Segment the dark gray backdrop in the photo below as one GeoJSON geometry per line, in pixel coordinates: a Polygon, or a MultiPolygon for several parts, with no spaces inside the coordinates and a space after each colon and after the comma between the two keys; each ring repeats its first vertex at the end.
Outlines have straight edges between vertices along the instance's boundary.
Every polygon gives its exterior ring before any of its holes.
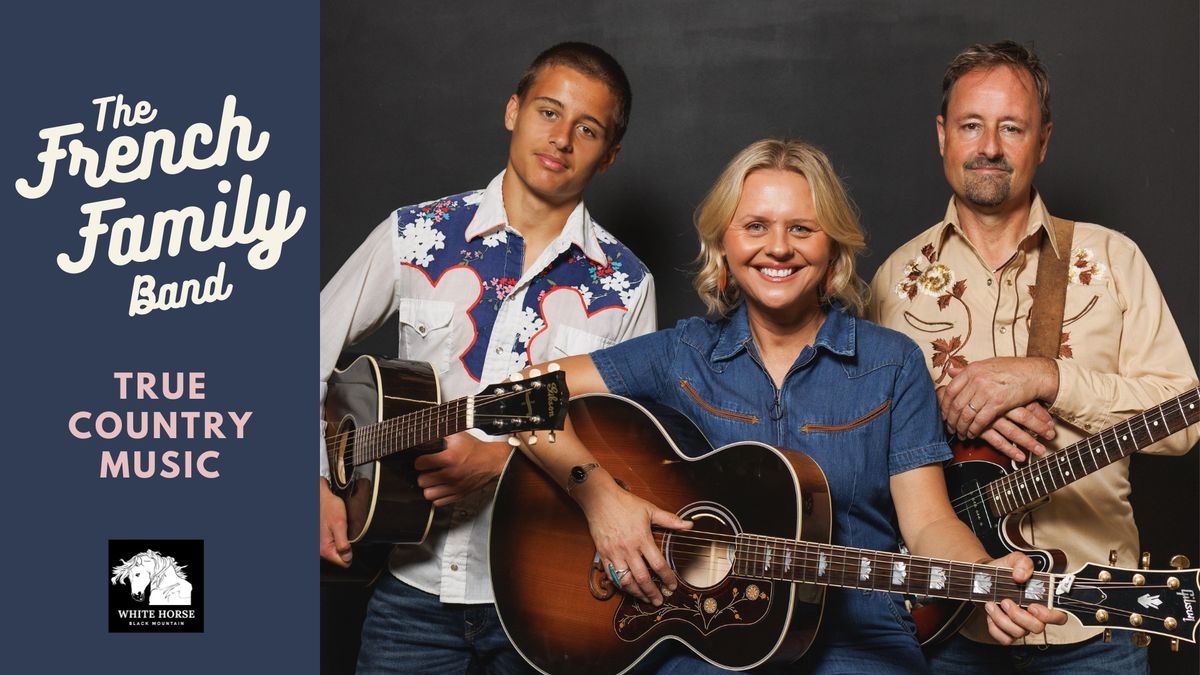
{"type": "MultiPolygon", "coordinates": [[[[1198,335],[1198,91],[1197,4],[1186,2],[1010,2],[995,5],[927,0],[900,2],[599,2],[387,3],[341,0],[323,3],[321,22],[321,279],[327,281],[370,229],[399,206],[484,186],[504,166],[508,137],[502,126],[503,107],[521,71],[540,49],[561,40],[582,39],[604,46],[622,62],[634,87],[633,119],[616,165],[592,185],[586,198],[592,214],[640,255],[657,277],[660,326],[702,311],[685,275],[696,249],[690,213],[725,162],[741,147],[772,134],[804,137],[826,149],[860,207],[870,250],[860,269],[867,280],[890,250],[941,218],[948,196],[934,131],[943,66],[963,45],[1009,38],[1034,45],[1049,67],[1055,125],[1047,161],[1036,181],[1053,213],[1122,230],[1137,240],[1153,266],[1195,360],[1198,335]]],[[[1162,567],[1174,552],[1197,556],[1197,452],[1183,458],[1134,458],[1135,494],[1144,547],[1162,567]]],[[[366,351],[395,353],[395,327],[391,323],[363,347],[366,351]]],[[[1194,672],[1196,651],[1155,661],[1159,672],[1183,663],[1194,672]]]]}

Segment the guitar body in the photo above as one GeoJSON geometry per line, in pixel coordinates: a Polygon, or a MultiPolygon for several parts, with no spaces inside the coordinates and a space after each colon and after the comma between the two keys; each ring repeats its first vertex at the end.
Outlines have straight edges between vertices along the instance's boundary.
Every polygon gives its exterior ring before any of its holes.
{"type": "Polygon", "coordinates": [[[326,440],[330,455],[331,487],[346,505],[348,537],[352,543],[367,542],[394,544],[422,542],[428,533],[434,514],[432,503],[424,499],[413,465],[416,456],[442,450],[442,442],[436,441],[361,467],[357,476],[351,460],[357,436],[353,430],[442,402],[436,372],[428,363],[379,358],[363,355],[343,370],[335,370],[331,376],[325,403],[326,440]]]}
{"type": "MultiPolygon", "coordinates": [[[[945,468],[945,477],[951,504],[968,503],[972,505],[959,516],[977,536],[987,552],[997,559],[1014,551],[1020,551],[1032,558],[1035,572],[1062,572],[1067,562],[1065,554],[1059,549],[1039,549],[1029,544],[1021,533],[1021,524],[1030,514],[1030,510],[1023,510],[998,518],[987,512],[985,500],[969,498],[980,493],[983,487],[1013,472],[1014,466],[1011,460],[981,440],[954,444],[954,457],[945,468]]],[[[971,616],[975,606],[968,602],[923,598],[910,598],[918,639],[923,646],[937,643],[957,633],[971,616]]]]}
{"type": "MultiPolygon", "coordinates": [[[[789,662],[800,657],[815,637],[822,611],[824,586],[733,575],[729,548],[719,543],[704,547],[682,544],[666,533],[663,552],[682,582],[659,609],[615,590],[598,562],[584,514],[564,491],[521,453],[513,454],[497,488],[490,546],[490,564],[498,614],[512,642],[529,662],[549,673],[620,673],[634,666],[661,641],[678,640],[709,661],[729,669],[746,669],[770,660],[789,662]]],[[[615,396],[591,395],[572,399],[568,411],[576,432],[601,465],[632,493],[695,522],[695,529],[724,534],[750,533],[827,543],[830,531],[830,501],[824,476],[813,460],[799,453],[785,453],[760,443],[741,443],[714,450],[690,421],[669,409],[649,408],[615,396]]]]}

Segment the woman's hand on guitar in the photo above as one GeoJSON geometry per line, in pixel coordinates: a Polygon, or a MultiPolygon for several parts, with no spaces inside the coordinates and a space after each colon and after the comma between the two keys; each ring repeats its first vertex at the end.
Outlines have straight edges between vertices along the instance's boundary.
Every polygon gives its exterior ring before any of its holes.
{"type": "Polygon", "coordinates": [[[689,529],[693,524],[623,489],[605,472],[597,470],[591,479],[574,490],[572,494],[584,510],[592,537],[606,572],[616,575],[621,590],[658,607],[663,603],[663,588],[670,592],[677,588],[678,580],[654,538],[651,526],[675,529],[689,529]],[[663,585],[661,589],[656,579],[663,585]],[[611,562],[612,570],[607,569],[611,562]]]}
{"type": "MultiPolygon", "coordinates": [[[[1047,624],[1061,625],[1066,623],[1068,615],[1058,610],[1052,610],[1041,604],[1032,604],[1023,609],[1009,598],[998,603],[992,602],[985,603],[985,609],[989,634],[1001,645],[1010,645],[1015,640],[1032,633],[1041,634],[1047,624]]],[[[1014,582],[1022,584],[1030,578],[1034,570],[1032,560],[1023,553],[1014,552],[986,564],[1012,568],[1014,582]]]]}
{"type": "Polygon", "coordinates": [[[352,549],[347,537],[346,509],[342,499],[332,492],[325,478],[320,478],[320,498],[319,507],[320,529],[320,557],[340,567],[348,568],[352,559],[352,549]]]}

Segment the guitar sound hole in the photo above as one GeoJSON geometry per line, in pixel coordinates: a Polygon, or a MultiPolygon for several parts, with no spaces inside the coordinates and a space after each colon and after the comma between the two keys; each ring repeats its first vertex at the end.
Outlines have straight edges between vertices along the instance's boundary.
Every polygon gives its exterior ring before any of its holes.
{"type": "Polygon", "coordinates": [[[689,586],[700,589],[713,587],[722,582],[732,570],[734,553],[734,538],[737,533],[737,526],[731,515],[713,504],[683,511],[680,515],[694,522],[692,530],[670,533],[664,543],[665,555],[679,577],[689,586]]]}
{"type": "Polygon", "coordinates": [[[342,490],[349,487],[350,478],[354,471],[353,459],[354,455],[354,447],[355,425],[352,417],[347,416],[339,426],[335,436],[337,440],[334,447],[333,454],[337,461],[335,466],[331,466],[335,486],[342,490]]]}

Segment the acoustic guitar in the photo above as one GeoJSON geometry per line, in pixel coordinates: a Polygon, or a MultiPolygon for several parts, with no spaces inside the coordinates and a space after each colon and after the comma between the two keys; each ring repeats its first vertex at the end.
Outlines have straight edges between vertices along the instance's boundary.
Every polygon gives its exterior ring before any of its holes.
{"type": "MultiPolygon", "coordinates": [[[[1092,474],[1200,421],[1200,388],[1193,388],[1185,393],[1022,467],[981,441],[956,444],[953,458],[945,470],[948,493],[956,513],[975,533],[990,555],[997,558],[1019,550],[1031,557],[1038,572],[1063,572],[1068,561],[1062,550],[1038,548],[1026,541],[1021,532],[1021,524],[1051,493],[1092,474]]],[[[975,605],[932,598],[909,598],[921,645],[935,644],[955,634],[968,621],[975,605]]]]}
{"type": "Polygon", "coordinates": [[[350,543],[418,544],[424,540],[433,521],[434,507],[424,498],[412,463],[418,455],[442,450],[442,438],[474,427],[494,436],[519,431],[562,429],[568,392],[562,371],[543,373],[522,381],[491,385],[478,394],[443,403],[435,371],[428,363],[363,356],[331,375],[325,403],[326,443],[333,491],[345,502],[350,543]]]}
{"type": "Polygon", "coordinates": [[[558,485],[520,453],[513,454],[498,484],[490,543],[490,567],[497,608],[503,627],[524,659],[546,673],[619,673],[635,666],[659,643],[676,639],[715,665],[741,670],[772,661],[794,662],[811,645],[819,626],[826,586],[930,595],[978,602],[1008,598],[1023,605],[1041,603],[1066,611],[1085,624],[1141,630],[1195,642],[1199,570],[1129,570],[1089,564],[1068,575],[1037,573],[1022,586],[1011,581],[1011,569],[830,545],[830,499],[821,469],[808,456],[755,442],[737,443],[713,450],[693,424],[674,411],[607,395],[588,395],[570,403],[571,422],[598,462],[632,493],[695,522],[692,531],[655,531],[657,543],[681,581],[659,608],[615,590],[598,560],[584,514],[558,485]]]}

